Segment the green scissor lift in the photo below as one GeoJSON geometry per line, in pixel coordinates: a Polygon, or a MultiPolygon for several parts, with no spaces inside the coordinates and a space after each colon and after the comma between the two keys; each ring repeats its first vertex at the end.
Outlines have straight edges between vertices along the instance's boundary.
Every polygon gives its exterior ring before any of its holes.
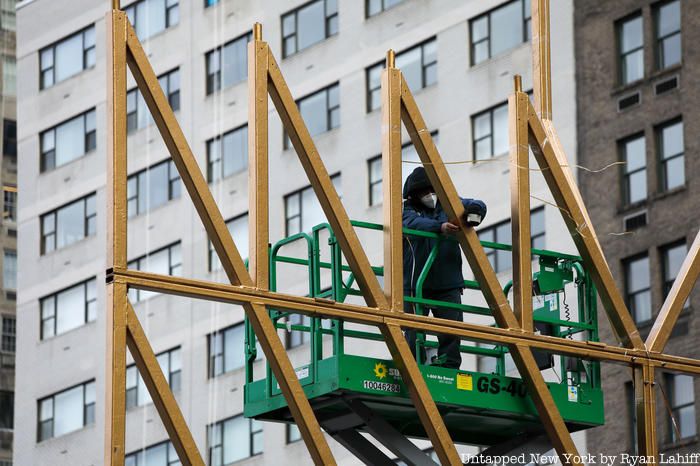
{"type": "MultiPolygon", "coordinates": [[[[381,333],[347,328],[342,321],[307,317],[284,310],[270,310],[271,319],[279,329],[285,329],[299,341],[308,342],[308,360],[295,370],[319,421],[326,431],[368,464],[395,464],[356,432],[367,431],[409,464],[434,464],[405,437],[427,438],[426,434],[398,371],[391,360],[345,353],[346,339],[384,341],[381,333]]],[[[542,438],[544,430],[524,382],[509,367],[508,346],[462,341],[462,355],[473,355],[492,363],[482,372],[447,369],[419,359],[419,367],[453,440],[458,443],[491,447],[495,453],[542,438]]],[[[579,257],[550,251],[533,249],[533,257],[539,261],[539,270],[533,274],[535,328],[542,333],[559,337],[598,341],[596,291],[579,257]],[[575,283],[577,316],[571,316],[565,290],[567,283],[575,283]]],[[[309,296],[343,302],[350,296],[360,296],[350,269],[344,264],[340,247],[328,224],[315,226],[310,234],[300,233],[281,240],[270,249],[270,288],[278,289],[278,265],[285,264],[307,269],[309,296]],[[282,255],[282,249],[306,252],[305,257],[282,255]]],[[[542,369],[551,368],[561,381],[548,383],[551,394],[571,432],[602,425],[604,418],[599,362],[563,357],[554,360],[551,355],[535,351],[535,357],[542,369]]],[[[294,423],[287,404],[267,363],[257,365],[258,374],[253,372],[259,349],[252,328],[246,320],[246,381],[244,397],[244,414],[259,420],[294,423]]],[[[431,269],[439,242],[453,240],[441,235],[405,229],[404,236],[434,239],[432,252],[418,278],[415,297],[404,297],[413,304],[420,315],[425,307],[441,306],[460,309],[464,314],[491,316],[490,308],[466,304],[443,303],[422,298],[422,286],[431,269]]],[[[437,341],[418,333],[416,354],[429,354],[437,349],[437,341]]],[[[511,251],[511,246],[482,241],[487,251],[511,251]]],[[[382,225],[353,221],[356,230],[382,230],[382,225]]],[[[478,282],[464,281],[465,290],[479,290],[478,282]]],[[[382,267],[373,267],[376,274],[382,277],[382,267]]],[[[511,286],[509,282],[504,289],[507,295],[511,286]]]]}

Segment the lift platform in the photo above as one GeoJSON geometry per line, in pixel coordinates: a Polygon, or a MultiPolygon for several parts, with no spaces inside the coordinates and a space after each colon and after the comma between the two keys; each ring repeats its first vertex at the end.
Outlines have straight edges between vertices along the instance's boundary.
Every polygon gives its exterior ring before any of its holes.
{"type": "MultiPolygon", "coordinates": [[[[347,328],[342,321],[306,317],[283,310],[271,310],[270,315],[276,327],[287,330],[291,343],[308,343],[308,363],[296,367],[296,373],[322,427],[330,434],[368,464],[386,464],[386,457],[358,432],[370,433],[399,457],[413,464],[433,464],[405,437],[428,438],[398,371],[391,359],[380,359],[346,352],[346,339],[383,342],[381,333],[347,328]]],[[[527,388],[511,364],[507,346],[462,341],[461,351],[465,360],[471,358],[478,370],[458,370],[432,365],[429,356],[438,347],[435,339],[419,333],[416,344],[419,367],[453,440],[458,443],[491,447],[541,438],[544,430],[527,388]]],[[[533,275],[534,326],[540,333],[559,337],[598,341],[596,291],[578,256],[533,249],[539,268],[533,275]],[[567,303],[566,292],[575,293],[575,303],[567,303]]],[[[270,253],[270,287],[277,291],[279,264],[290,264],[307,270],[310,296],[344,302],[351,296],[360,295],[349,267],[343,264],[340,248],[328,224],[315,226],[310,234],[301,233],[282,240],[273,246],[270,253]],[[283,250],[293,250],[295,255],[282,255],[283,250]]],[[[546,384],[570,432],[602,425],[604,421],[603,400],[599,362],[550,355],[535,351],[538,366],[556,380],[546,384]]],[[[244,415],[259,420],[294,423],[287,404],[268,365],[256,362],[259,352],[252,327],[246,321],[246,381],[244,399],[244,415]]],[[[433,249],[417,281],[416,297],[404,297],[414,303],[418,315],[427,307],[457,308],[467,315],[492,316],[489,308],[470,304],[456,304],[429,300],[422,297],[422,287],[430,271],[440,242],[452,240],[442,235],[404,229],[405,236],[432,238],[433,249]]],[[[491,242],[481,242],[487,251],[510,251],[510,246],[491,242]]],[[[353,221],[355,229],[382,230],[382,225],[353,221]]],[[[464,281],[465,291],[479,292],[478,282],[464,281]]],[[[376,274],[382,277],[382,267],[373,267],[376,274]]],[[[505,283],[504,291],[508,294],[512,283],[505,283]]]]}

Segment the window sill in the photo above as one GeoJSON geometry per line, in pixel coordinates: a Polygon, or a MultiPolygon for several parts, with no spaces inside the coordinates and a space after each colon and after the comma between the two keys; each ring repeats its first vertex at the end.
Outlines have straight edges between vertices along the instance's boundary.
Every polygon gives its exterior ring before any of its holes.
{"type": "Polygon", "coordinates": [[[60,81],[55,83],[48,87],[42,88],[39,89],[40,94],[51,89],[54,89],[71,80],[89,72],[94,70],[97,67],[94,65],[90,67],[83,69],[76,73],[67,77],[60,81]]]}
{"type": "Polygon", "coordinates": [[[89,321],[79,326],[58,334],[43,338],[40,337],[39,343],[42,344],[55,341],[60,338],[67,335],[78,332],[80,330],[95,324],[97,320],[92,320],[94,321],[89,321]]]}
{"type": "Polygon", "coordinates": [[[625,215],[638,210],[643,209],[647,207],[648,198],[629,204],[625,204],[618,208],[617,213],[619,215],[625,215]]]}
{"type": "MultiPolygon", "coordinates": [[[[481,68],[487,67],[499,60],[504,58],[511,54],[516,53],[516,51],[527,48],[530,48],[530,41],[526,42],[523,42],[509,49],[503,51],[484,60],[477,64],[471,64],[468,68],[469,71],[475,71],[481,68]]],[[[470,58],[470,64],[471,62],[471,55],[470,58]]]]}
{"type": "Polygon", "coordinates": [[[651,200],[656,201],[661,200],[675,195],[681,193],[685,192],[687,189],[687,185],[683,184],[682,186],[679,186],[670,190],[654,194],[651,200]]]}
{"type": "Polygon", "coordinates": [[[696,444],[700,441],[700,437],[696,436],[686,438],[679,441],[665,443],[660,446],[660,451],[665,452],[669,450],[679,449],[682,448],[686,448],[694,444],[696,444]]]}
{"type": "Polygon", "coordinates": [[[92,149],[82,155],[63,164],[55,167],[51,169],[43,171],[40,171],[39,175],[40,177],[47,176],[60,170],[88,157],[96,153],[96,149],[92,149]]]}
{"type": "MultiPolygon", "coordinates": [[[[432,89],[437,87],[439,81],[437,81],[429,85],[423,87],[415,91],[411,90],[412,95],[415,97],[421,95],[424,91],[432,89]]],[[[366,115],[380,114],[381,108],[381,106],[379,107],[366,112],[366,115]]],[[[432,134],[431,132],[431,136],[435,136],[432,134]]]]}
{"type": "MultiPolygon", "coordinates": [[[[75,242],[57,249],[52,250],[52,251],[40,254],[40,259],[48,258],[55,255],[59,254],[74,248],[84,243],[89,240],[96,238],[97,234],[92,234],[81,239],[75,242]]],[[[67,263],[70,264],[70,258],[67,263]]]]}
{"type": "Polygon", "coordinates": [[[45,446],[56,441],[68,439],[70,437],[84,432],[90,430],[94,429],[96,424],[94,422],[84,426],[80,428],[60,435],[41,440],[37,439],[36,444],[38,446],[45,446]]]}
{"type": "MultiPolygon", "coordinates": [[[[317,146],[319,140],[323,140],[327,137],[331,137],[332,135],[340,132],[341,125],[337,126],[339,127],[332,128],[328,130],[311,137],[313,144],[317,146]]],[[[288,153],[296,152],[293,144],[286,148],[285,149],[283,145],[283,156],[288,153]]]]}
{"type": "Polygon", "coordinates": [[[178,197],[171,199],[164,203],[147,210],[147,211],[131,216],[127,217],[128,221],[146,218],[150,215],[152,215],[157,212],[171,205],[172,202],[178,200],[182,197],[178,195],[178,197]]]}
{"type": "MultiPolygon", "coordinates": [[[[127,138],[129,139],[137,135],[145,132],[145,130],[152,130],[154,127],[156,132],[160,135],[160,133],[157,127],[154,122],[150,122],[150,123],[143,127],[138,127],[130,132],[127,131],[127,138]]],[[[173,111],[173,112],[179,125],[178,117],[180,113],[180,109],[173,111]]],[[[148,141],[149,144],[153,142],[154,138],[148,141]]],[[[150,111],[149,114],[150,116],[150,111]]]]}
{"type": "MultiPolygon", "coordinates": [[[[126,409],[127,414],[142,411],[146,408],[151,408],[156,409],[153,401],[151,400],[150,402],[140,405],[133,406],[126,409]]],[[[171,391],[176,400],[180,397],[181,390],[180,390],[173,392],[171,391]]]]}
{"type": "Polygon", "coordinates": [[[322,44],[326,44],[330,40],[339,36],[339,32],[329,36],[320,41],[310,45],[303,49],[297,51],[289,55],[282,57],[282,60],[291,60],[307,51],[312,49],[317,48],[322,44]]]}
{"type": "MultiPolygon", "coordinates": [[[[220,98],[221,94],[241,86],[242,85],[247,83],[247,79],[237,82],[213,91],[207,94],[205,89],[205,99],[211,100],[215,97],[220,98]]],[[[229,102],[227,105],[231,105],[229,102]]],[[[240,125],[236,127],[240,127],[240,125]]]]}

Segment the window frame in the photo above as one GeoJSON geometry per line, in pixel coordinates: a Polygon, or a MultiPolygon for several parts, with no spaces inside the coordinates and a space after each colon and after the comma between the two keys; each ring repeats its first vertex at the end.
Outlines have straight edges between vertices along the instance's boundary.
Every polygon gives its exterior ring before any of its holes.
{"type": "Polygon", "coordinates": [[[405,1],[403,0],[399,0],[394,4],[388,7],[384,6],[387,0],[377,0],[382,4],[380,9],[377,13],[370,14],[369,10],[369,6],[372,0],[365,0],[365,20],[379,15],[398,6],[405,1]]]}
{"type": "Polygon", "coordinates": [[[206,169],[207,181],[209,184],[220,181],[244,172],[248,170],[248,159],[247,155],[248,145],[248,123],[245,123],[207,140],[205,144],[206,146],[206,169]],[[225,175],[225,167],[224,162],[226,159],[224,155],[224,148],[223,141],[225,137],[242,131],[245,131],[246,153],[244,159],[244,166],[238,170],[234,171],[229,174],[225,175]],[[214,143],[219,145],[218,159],[212,162],[212,147],[214,143]],[[215,171],[219,172],[217,176],[214,176],[215,171]],[[215,169],[216,164],[218,164],[219,169],[215,169]]]}
{"type": "Polygon", "coordinates": [[[670,410],[673,417],[669,416],[668,420],[670,437],[669,440],[673,445],[679,443],[686,439],[691,438],[698,435],[697,422],[697,411],[695,405],[695,382],[692,376],[685,374],[680,374],[664,373],[665,382],[668,392],[669,404],[668,409],[670,410]],[[689,377],[692,388],[691,392],[692,400],[688,403],[676,405],[675,389],[676,379],[682,377],[689,377]],[[696,423],[694,427],[695,431],[693,435],[684,435],[680,431],[683,426],[678,423],[674,423],[674,419],[679,419],[678,412],[687,408],[691,408],[696,414],[694,417],[696,423]],[[674,427],[674,424],[677,425],[678,433],[674,427]],[[682,436],[681,438],[677,438],[679,432],[682,436]]]}
{"type": "Polygon", "coordinates": [[[16,339],[17,335],[16,328],[16,315],[2,314],[2,328],[0,349],[6,353],[16,353],[16,339]],[[10,323],[10,325],[6,325],[6,323],[10,323]]]}
{"type": "Polygon", "coordinates": [[[624,296],[625,302],[629,310],[634,322],[638,325],[644,325],[653,321],[653,308],[651,307],[652,299],[652,287],[651,266],[650,257],[648,251],[642,251],[642,252],[626,257],[622,260],[624,276],[624,296]],[[648,287],[631,291],[629,282],[630,278],[630,271],[631,263],[647,259],[646,271],[648,278],[648,287]],[[649,318],[644,320],[640,320],[634,305],[634,297],[642,293],[648,293],[651,312],[649,318]]]}
{"type": "Polygon", "coordinates": [[[78,31],[70,34],[38,50],[39,64],[39,71],[38,75],[39,81],[39,91],[44,90],[54,86],[96,66],[95,30],[95,24],[92,23],[78,31]],[[56,47],[78,35],[82,35],[82,69],[70,75],[59,81],[56,81],[56,47]],[[42,58],[47,51],[51,51],[51,65],[45,67],[42,62],[42,58]],[[86,47],[86,33],[92,28],[93,30],[92,38],[94,42],[86,47]],[[51,84],[46,84],[44,80],[44,73],[49,71],[51,72],[51,84]]]}
{"type": "Polygon", "coordinates": [[[282,58],[284,59],[295,55],[338,34],[339,26],[334,34],[330,32],[330,24],[333,19],[339,24],[339,16],[337,0],[311,0],[280,15],[281,44],[282,58]],[[299,27],[298,14],[301,10],[319,2],[324,2],[324,39],[313,43],[304,48],[299,49],[298,36],[299,27]],[[290,34],[285,33],[284,23],[286,18],[293,15],[294,19],[294,32],[290,34]],[[294,44],[294,51],[290,53],[286,53],[285,40],[293,38],[294,44]],[[329,2],[336,2],[335,12],[329,15],[328,10],[329,2]]]}
{"type": "MultiPolygon", "coordinates": [[[[421,87],[412,91],[417,92],[431,86],[438,82],[436,70],[436,77],[434,82],[427,83],[427,74],[426,70],[433,65],[437,68],[438,64],[437,37],[434,35],[396,54],[395,58],[399,59],[402,55],[410,53],[416,49],[420,49],[421,61],[421,87]],[[436,52],[434,61],[426,62],[425,59],[426,54],[425,51],[426,46],[435,41],[436,52]]],[[[373,98],[374,92],[380,92],[381,88],[381,76],[379,82],[379,86],[372,87],[371,82],[371,74],[377,69],[383,70],[385,66],[385,61],[379,61],[365,68],[366,102],[366,113],[371,113],[381,108],[381,105],[377,107],[372,107],[373,98]]]]}
{"type": "MultiPolygon", "coordinates": [[[[127,269],[134,270],[141,270],[142,265],[141,262],[147,259],[151,256],[155,255],[165,250],[168,250],[168,265],[169,275],[174,276],[179,276],[175,270],[179,268],[181,273],[182,265],[182,241],[178,240],[157,249],[150,251],[145,254],[132,259],[127,262],[127,269]],[[180,247],[180,262],[173,262],[173,251],[175,247],[180,247]]],[[[136,303],[146,299],[141,294],[144,290],[133,289],[129,291],[130,299],[132,299],[132,303],[136,303]]]]}
{"type": "MultiPolygon", "coordinates": [[[[168,158],[136,172],[127,177],[127,218],[129,219],[137,217],[167,204],[171,201],[180,198],[182,189],[181,182],[181,178],[172,158],[168,158]],[[157,169],[163,164],[168,164],[167,173],[167,180],[166,182],[168,191],[167,200],[160,204],[154,205],[148,204],[143,212],[139,210],[141,193],[139,188],[141,185],[141,176],[148,177],[150,171],[157,169]],[[133,179],[135,186],[131,195],[129,192],[129,185],[133,179]],[[136,213],[132,213],[131,205],[135,205],[136,213]]],[[[143,195],[147,196],[148,192],[143,195]]]]}
{"type": "Polygon", "coordinates": [[[529,42],[532,32],[531,9],[526,8],[526,4],[528,0],[511,0],[500,4],[495,7],[468,20],[469,30],[469,36],[470,66],[473,67],[486,62],[523,44],[529,42]],[[496,54],[492,54],[491,47],[492,20],[491,15],[498,10],[499,10],[519,1],[521,5],[521,20],[523,28],[523,34],[522,41],[517,45],[496,54]],[[485,18],[488,20],[486,21],[487,31],[486,36],[475,43],[473,41],[473,28],[474,23],[485,18]],[[478,62],[475,62],[475,52],[474,54],[475,46],[484,42],[487,42],[488,57],[478,62]]]}
{"type": "Polygon", "coordinates": [[[222,74],[222,54],[225,48],[234,44],[241,40],[245,39],[246,59],[247,57],[247,44],[252,41],[253,37],[252,30],[238,36],[206,52],[205,53],[205,95],[209,96],[217,92],[233,87],[246,81],[248,71],[246,62],[242,65],[246,72],[246,78],[233,82],[228,85],[224,86],[222,74]],[[218,54],[218,70],[214,72],[210,72],[210,59],[214,54],[218,54]],[[210,77],[214,78],[210,82],[210,77]]]}
{"type": "Polygon", "coordinates": [[[62,390],[43,397],[37,400],[37,443],[39,443],[54,438],[58,438],[55,434],[56,405],[55,400],[56,396],[80,387],[83,387],[83,407],[82,411],[83,422],[81,428],[63,433],[59,437],[82,429],[95,422],[95,399],[91,403],[87,403],[87,388],[91,383],[93,386],[93,396],[94,398],[95,380],[94,378],[87,381],[73,385],[62,390]],[[42,407],[42,403],[51,399],[51,417],[43,421],[41,416],[42,407]],[[50,421],[51,425],[51,434],[43,439],[42,434],[42,424],[50,421]],[[90,409],[92,409],[92,414],[89,416],[90,409]]]}
{"type": "Polygon", "coordinates": [[[658,71],[682,64],[683,60],[682,55],[683,50],[682,41],[683,36],[682,33],[682,2],[679,0],[662,0],[652,5],[652,18],[654,31],[654,51],[655,69],[658,71]],[[678,29],[661,37],[660,36],[659,26],[660,12],[661,8],[675,2],[678,2],[680,12],[679,17],[680,21],[678,29]],[[677,35],[680,36],[679,42],[680,50],[680,62],[667,65],[663,65],[663,42],[677,35]]]}
{"type": "MultiPolygon", "coordinates": [[[[138,85],[128,90],[126,94],[126,103],[127,135],[133,134],[149,126],[154,123],[152,116],[145,102],[138,85]],[[140,109],[146,112],[146,119],[144,125],[139,127],[140,119],[140,109]],[[134,106],[133,110],[129,110],[129,100],[134,99],[134,106]],[[143,107],[139,104],[143,102],[143,107]],[[135,121],[134,125],[131,121],[135,121]]],[[[173,112],[179,112],[181,108],[181,90],[180,67],[178,66],[157,76],[157,79],[173,112]],[[170,85],[171,81],[176,73],[178,74],[178,86],[176,90],[171,90],[170,85]],[[163,79],[167,86],[163,88],[163,79]]]]}
{"type": "Polygon", "coordinates": [[[627,86],[644,79],[646,73],[644,51],[645,44],[644,35],[644,17],[641,10],[637,10],[615,21],[614,25],[615,29],[616,45],[616,56],[618,71],[618,84],[621,86],[627,86]],[[624,52],[622,50],[623,43],[622,36],[623,25],[636,19],[640,19],[642,23],[642,38],[641,45],[631,50],[624,52]],[[629,81],[625,81],[625,56],[642,51],[642,77],[629,81]]]}
{"type": "MultiPolygon", "coordinates": [[[[326,129],[319,133],[311,135],[313,137],[323,134],[340,127],[340,92],[339,81],[337,81],[295,100],[295,103],[301,115],[301,105],[303,101],[311,98],[323,93],[325,94],[325,103],[326,129]],[[332,88],[337,88],[338,100],[337,105],[331,107],[330,96],[332,88]],[[332,115],[334,111],[338,111],[338,126],[332,126],[333,122],[332,115]]],[[[293,146],[285,128],[283,127],[283,150],[290,150],[293,146]]]]}
{"type": "MultiPolygon", "coordinates": [[[[163,12],[164,16],[164,27],[162,30],[151,32],[145,37],[137,37],[142,42],[143,42],[164,32],[171,28],[176,26],[180,23],[179,6],[180,0],[164,0],[163,4],[164,8],[163,12]],[[171,21],[170,14],[177,10],[177,16],[175,21],[171,21]]],[[[138,0],[122,8],[124,12],[131,23],[135,32],[139,31],[137,23],[139,19],[137,12],[138,5],[144,3],[151,1],[152,0],[138,0]],[[133,12],[133,22],[130,18],[130,12],[133,12]]]]}
{"type": "Polygon", "coordinates": [[[17,187],[8,184],[3,186],[3,220],[16,223],[17,219],[17,187]]]}
{"type": "MultiPolygon", "coordinates": [[[[182,384],[182,348],[180,345],[163,351],[155,355],[156,359],[167,354],[168,360],[168,368],[169,370],[167,374],[163,373],[170,389],[173,394],[177,393],[181,390],[182,384]],[[176,351],[180,352],[179,356],[180,360],[180,368],[173,372],[173,355],[176,351]],[[174,380],[176,376],[180,376],[176,387],[174,387],[174,380]]],[[[139,400],[139,387],[140,383],[145,383],[135,363],[126,366],[127,382],[125,391],[126,395],[126,400],[125,405],[127,410],[138,408],[153,403],[152,399],[148,401],[144,400],[139,400]],[[129,385],[129,379],[128,374],[130,370],[135,372],[136,383],[133,387],[129,385]],[[135,404],[130,404],[130,399],[129,394],[133,389],[136,393],[135,400],[135,404]]]]}
{"type": "Polygon", "coordinates": [[[39,311],[40,341],[44,341],[61,335],[75,329],[96,321],[97,309],[97,285],[96,276],[92,277],[69,286],[59,290],[51,294],[44,296],[39,299],[39,311]],[[78,287],[83,287],[83,321],[81,325],[60,333],[57,332],[58,314],[57,298],[60,294],[78,287]],[[44,316],[44,302],[53,301],[53,313],[49,316],[44,316]],[[45,322],[51,321],[53,319],[53,332],[49,335],[45,335],[44,326],[45,322]],[[94,282],[95,294],[92,298],[89,295],[90,282],[94,282]],[[91,317],[90,305],[94,303],[95,311],[92,320],[91,317]]]}
{"type": "Polygon", "coordinates": [[[618,140],[618,148],[619,160],[624,163],[620,166],[621,174],[622,203],[626,206],[645,202],[649,199],[648,172],[648,167],[646,137],[644,131],[641,131],[618,140]],[[627,152],[627,144],[635,141],[641,139],[644,145],[644,164],[641,168],[637,168],[632,171],[628,171],[628,162],[629,158],[627,152]],[[641,199],[631,201],[631,189],[630,178],[634,175],[641,172],[645,172],[645,196],[641,199]]]}
{"type": "MultiPolygon", "coordinates": [[[[512,219],[509,218],[480,229],[477,233],[480,241],[492,242],[502,244],[512,244],[512,219]],[[510,225],[511,235],[505,243],[500,240],[496,234],[500,228],[506,225],[510,225]],[[493,233],[493,240],[482,239],[481,235],[493,233]]],[[[496,273],[506,272],[512,269],[512,258],[510,267],[502,268],[499,264],[499,257],[498,250],[494,249],[485,250],[488,259],[496,273]]],[[[546,213],[544,205],[530,209],[530,220],[535,215],[541,212],[545,219],[544,221],[545,227],[542,231],[534,235],[531,234],[531,249],[535,240],[542,237],[546,240],[546,213]]],[[[510,253],[510,251],[502,251],[502,253],[510,253]]]]}
{"type": "Polygon", "coordinates": [[[504,153],[495,154],[494,129],[494,113],[498,110],[502,108],[508,109],[508,102],[505,101],[474,114],[470,116],[471,124],[472,154],[472,161],[475,162],[492,159],[506,154],[504,153]],[[489,118],[490,133],[486,136],[483,136],[477,139],[475,135],[476,120],[481,117],[488,114],[489,118]],[[490,138],[490,156],[486,158],[477,158],[477,144],[481,141],[487,138],[490,138]]]}
{"type": "Polygon", "coordinates": [[[234,463],[226,463],[226,466],[264,454],[264,447],[258,451],[255,450],[255,439],[258,434],[264,439],[264,434],[263,423],[254,419],[244,417],[243,412],[207,425],[206,434],[206,440],[207,464],[211,465],[215,464],[213,458],[213,450],[220,449],[222,459],[224,455],[224,424],[228,422],[233,422],[240,419],[248,423],[248,455],[242,458],[235,460],[234,463]],[[216,435],[217,439],[211,439],[216,435]]]}
{"type": "MultiPolygon", "coordinates": [[[[210,380],[240,370],[246,366],[246,354],[244,354],[244,360],[242,365],[226,370],[226,361],[225,357],[226,353],[226,333],[233,334],[234,330],[241,329],[242,341],[243,348],[245,351],[246,329],[243,321],[241,321],[212,332],[207,335],[207,379],[210,380]],[[213,341],[218,338],[222,338],[221,348],[221,352],[212,353],[213,341]],[[221,372],[216,372],[216,359],[221,357],[221,372]]],[[[262,350],[256,339],[256,361],[262,360],[262,350]]]]}
{"type": "Polygon", "coordinates": [[[40,132],[39,135],[40,157],[40,174],[50,172],[77,160],[89,155],[97,149],[96,122],[96,106],[89,109],[40,132]],[[83,135],[84,153],[59,165],[56,164],[57,131],[61,127],[79,119],[83,119],[83,135]],[[53,146],[50,150],[45,148],[45,136],[52,132],[53,146]],[[94,127],[89,128],[89,124],[91,120],[95,123],[94,127]],[[48,163],[50,159],[52,163],[48,163]]]}
{"type": "MultiPolygon", "coordinates": [[[[675,272],[675,276],[673,278],[669,278],[668,260],[670,251],[677,248],[682,247],[684,251],[684,257],[686,257],[688,252],[688,245],[685,238],[680,239],[659,247],[661,258],[661,275],[662,295],[665,300],[669,293],[673,284],[677,277],[680,270],[675,272]]],[[[685,308],[687,306],[690,300],[687,299],[685,308]]]]}
{"type": "Polygon", "coordinates": [[[40,255],[44,256],[52,252],[68,247],[92,236],[96,235],[96,223],[97,209],[93,212],[88,211],[90,198],[95,198],[96,204],[96,191],[87,195],[58,207],[39,216],[40,225],[40,255]],[[79,202],[83,202],[83,236],[77,240],[64,245],[60,248],[57,248],[58,212],[79,202]],[[45,219],[51,216],[53,217],[53,231],[48,233],[45,230],[45,219]],[[46,245],[49,237],[53,237],[53,245],[51,249],[47,250],[46,245]],[[93,221],[94,231],[90,234],[91,226],[91,221],[93,221]]]}
{"type": "MultiPolygon", "coordinates": [[[[302,195],[305,190],[309,190],[313,191],[313,186],[310,184],[291,192],[283,196],[284,211],[285,219],[285,238],[303,231],[303,208],[302,195]],[[287,212],[288,200],[294,196],[298,196],[299,213],[289,217],[287,212]],[[299,218],[299,225],[300,231],[295,233],[289,233],[289,225],[290,219],[299,218]]],[[[330,176],[331,182],[333,182],[334,178],[340,178],[342,172],[337,172],[330,176]]],[[[342,178],[337,181],[342,181],[342,178]]]]}
{"type": "Polygon", "coordinates": [[[139,459],[143,460],[143,455],[149,450],[161,447],[161,446],[166,445],[166,462],[167,466],[181,466],[177,453],[171,441],[166,440],[146,447],[142,449],[133,451],[125,455],[125,466],[130,462],[134,465],[141,466],[139,459]],[[133,462],[130,461],[134,458],[133,462]]]}
{"type": "MultiPolygon", "coordinates": [[[[216,271],[221,270],[221,265],[219,260],[219,265],[214,269],[214,257],[219,258],[213,246],[211,240],[208,240],[208,271],[211,273],[216,271]]],[[[228,230],[231,232],[230,228],[232,227],[234,222],[238,221],[244,218],[247,218],[246,222],[249,226],[249,212],[247,211],[245,212],[230,218],[225,221],[228,230]]],[[[239,249],[240,256],[247,258],[248,251],[242,251],[239,249]]],[[[235,238],[233,238],[234,242],[235,245],[235,238]]]]}
{"type": "Polygon", "coordinates": [[[683,188],[687,183],[687,171],[685,153],[686,142],[685,133],[685,125],[682,115],[658,124],[654,127],[654,131],[657,153],[657,171],[659,179],[659,192],[666,192],[683,188]],[[680,123],[683,137],[683,151],[672,155],[670,157],[666,157],[663,152],[663,134],[664,130],[680,123]],[[668,162],[677,158],[682,158],[683,164],[683,184],[669,188],[667,177],[667,166],[668,162]]]}

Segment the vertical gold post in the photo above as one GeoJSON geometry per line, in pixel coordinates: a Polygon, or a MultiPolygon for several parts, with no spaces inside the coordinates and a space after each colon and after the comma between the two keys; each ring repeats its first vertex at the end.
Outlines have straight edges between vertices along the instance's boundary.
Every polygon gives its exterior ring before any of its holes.
{"type": "Polygon", "coordinates": [[[120,0],[112,0],[112,9],[115,10],[120,10],[120,0]]]}
{"type": "Polygon", "coordinates": [[[249,96],[249,125],[248,129],[249,151],[249,228],[250,238],[249,271],[256,287],[264,289],[269,289],[269,261],[268,257],[269,227],[269,214],[268,209],[269,199],[268,124],[268,92],[267,85],[268,69],[267,65],[269,52],[267,43],[262,41],[262,27],[260,23],[254,23],[254,40],[248,44],[249,66],[248,74],[249,96]]]}
{"type": "Polygon", "coordinates": [[[635,405],[637,424],[638,454],[643,457],[649,457],[654,458],[655,463],[658,463],[658,451],[656,429],[656,400],[654,367],[645,360],[642,364],[633,366],[634,373],[635,405]]]}
{"type": "Polygon", "coordinates": [[[513,297],[514,311],[524,332],[533,332],[532,303],[531,246],[529,164],[528,127],[528,96],[522,92],[522,84],[520,75],[516,75],[514,80],[515,92],[509,98],[509,117],[511,198],[513,277],[513,297]]]}
{"type": "Polygon", "coordinates": [[[535,107],[540,118],[544,120],[552,120],[551,69],[550,22],[550,0],[532,0],[531,5],[531,19],[533,66],[534,94],[535,107]]]}
{"type": "MultiPolygon", "coordinates": [[[[107,69],[111,71],[107,81],[108,130],[107,159],[107,258],[108,276],[111,270],[125,270],[127,261],[127,245],[126,180],[127,176],[126,155],[126,42],[127,20],[124,12],[112,11],[105,16],[108,59],[107,69]]],[[[107,286],[106,315],[105,414],[105,465],[123,465],[125,450],[125,421],[126,359],[127,287],[122,283],[110,282],[107,286]]]]}
{"type": "Polygon", "coordinates": [[[401,72],[394,67],[394,52],[390,49],[387,54],[387,68],[383,71],[381,79],[382,107],[382,163],[384,230],[384,290],[391,307],[394,311],[403,312],[403,306],[402,198],[401,125],[401,72]]]}

